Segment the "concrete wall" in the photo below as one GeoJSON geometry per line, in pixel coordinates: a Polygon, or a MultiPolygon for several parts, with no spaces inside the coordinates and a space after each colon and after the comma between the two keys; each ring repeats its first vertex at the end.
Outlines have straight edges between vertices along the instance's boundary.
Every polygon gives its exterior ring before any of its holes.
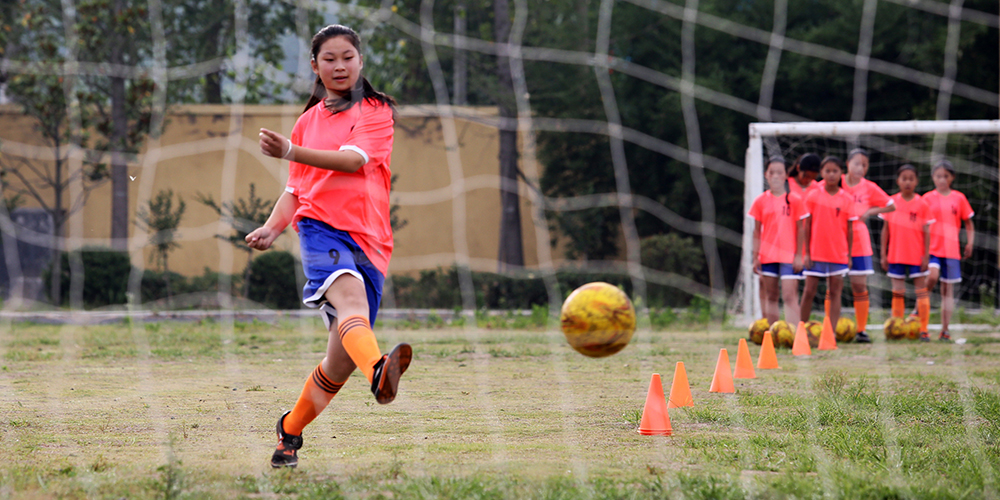
{"type": "MultiPolygon", "coordinates": [[[[195,199],[200,192],[222,202],[247,197],[252,183],[258,196],[274,201],[281,193],[288,173],[287,162],[260,155],[257,138],[261,126],[288,134],[301,110],[301,106],[224,106],[202,105],[171,107],[162,136],[147,142],[141,155],[130,163],[130,220],[135,220],[135,210],[161,190],[170,189],[185,200],[187,207],[179,233],[181,247],[170,254],[170,269],[186,275],[200,275],[205,268],[231,273],[242,272],[246,255],[215,236],[232,233],[213,211],[195,199]]],[[[396,248],[389,272],[404,273],[456,263],[459,252],[467,251],[472,269],[495,272],[497,266],[499,220],[498,133],[491,124],[495,110],[467,108],[458,110],[468,118],[453,121],[458,147],[450,165],[442,121],[432,115],[434,108],[402,107],[398,116],[391,168],[398,177],[393,196],[401,206],[400,216],[409,223],[395,235],[396,248]]],[[[21,115],[17,106],[0,105],[0,162],[9,167],[24,161],[51,170],[53,150],[43,143],[31,120],[21,115]]],[[[83,208],[73,215],[65,232],[69,249],[86,245],[109,246],[111,193],[109,182],[90,193],[83,208]]],[[[521,182],[521,211],[526,265],[537,266],[539,257],[526,186],[521,182]]],[[[146,236],[130,225],[130,236],[134,264],[153,268],[146,236]]],[[[290,228],[276,243],[277,248],[298,253],[298,239],[290,228]]],[[[39,207],[39,203],[27,196],[24,207],[39,207]]],[[[6,182],[20,186],[19,180],[8,174],[6,182]]],[[[43,193],[51,204],[51,191],[43,193]]]]}

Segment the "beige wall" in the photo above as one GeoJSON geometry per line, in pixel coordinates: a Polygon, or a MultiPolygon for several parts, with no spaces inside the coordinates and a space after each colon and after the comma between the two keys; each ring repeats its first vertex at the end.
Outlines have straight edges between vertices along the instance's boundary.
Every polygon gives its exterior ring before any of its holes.
{"type": "MultiPolygon", "coordinates": [[[[391,168],[398,177],[393,196],[401,206],[400,215],[409,223],[395,235],[395,251],[389,272],[404,273],[456,263],[462,250],[467,251],[472,269],[494,272],[497,268],[499,214],[498,131],[490,126],[491,110],[466,108],[459,110],[470,119],[454,119],[454,126],[431,115],[434,109],[402,106],[397,121],[391,168]],[[457,138],[457,152],[449,158],[445,135],[457,138]]],[[[170,254],[170,269],[186,275],[200,275],[206,267],[229,273],[242,271],[246,255],[215,236],[232,233],[213,211],[196,200],[197,193],[210,195],[217,201],[248,197],[250,183],[256,184],[257,195],[273,201],[281,193],[287,174],[287,162],[261,156],[257,142],[258,129],[264,127],[288,134],[301,110],[300,106],[203,106],[171,107],[162,136],[147,143],[142,155],[130,164],[130,221],[135,219],[135,210],[162,189],[171,189],[183,198],[188,206],[179,231],[180,248],[170,254]]],[[[22,159],[51,168],[52,150],[43,146],[32,122],[12,106],[0,106],[0,160],[9,166],[22,159]]],[[[110,233],[110,183],[92,191],[83,209],[73,216],[66,232],[70,249],[85,245],[107,246],[110,233]]],[[[521,210],[526,266],[535,267],[540,260],[526,187],[521,182],[521,210]]],[[[146,238],[132,225],[130,231],[133,263],[153,268],[146,238]]],[[[275,243],[277,248],[298,253],[298,240],[291,228],[275,243]]],[[[36,201],[26,197],[24,207],[39,206],[36,201]]],[[[8,175],[8,182],[18,183],[8,175]]]]}

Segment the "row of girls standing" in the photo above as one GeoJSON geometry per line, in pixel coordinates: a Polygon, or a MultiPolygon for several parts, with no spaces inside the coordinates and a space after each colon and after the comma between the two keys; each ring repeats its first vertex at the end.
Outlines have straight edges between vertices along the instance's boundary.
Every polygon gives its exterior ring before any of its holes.
{"type": "Polygon", "coordinates": [[[928,341],[929,293],[940,276],[942,301],[942,340],[949,340],[948,322],[954,307],[954,285],[961,280],[959,268],[958,233],[962,221],[966,221],[968,240],[964,253],[966,258],[971,254],[974,231],[971,221],[972,211],[964,195],[950,189],[955,169],[945,160],[933,169],[935,190],[921,197],[915,193],[916,173],[912,166],[904,165],[896,175],[901,193],[891,197],[876,184],[866,178],[869,166],[869,155],[862,148],[849,152],[846,164],[833,155],[822,159],[810,152],[799,158],[789,171],[782,156],[769,159],[765,175],[770,189],[755,200],[748,215],[755,220],[753,253],[755,272],[761,276],[761,301],[764,315],[771,323],[779,318],[778,296],[785,302],[785,320],[792,325],[809,319],[813,300],[821,279],[827,279],[825,312],[834,326],[839,319],[844,276],[849,276],[858,326],[857,343],[868,343],[870,339],[866,332],[869,309],[868,276],[874,273],[871,237],[865,222],[875,214],[887,221],[882,240],[882,265],[893,281],[893,316],[902,316],[906,276],[914,280],[918,302],[922,339],[928,341]],[[797,297],[798,279],[806,281],[801,300],[797,297]],[[936,214],[947,222],[931,230],[936,214]],[[906,212],[893,215],[899,205],[906,205],[906,212]],[[927,210],[914,212],[923,203],[927,210]],[[913,254],[922,255],[915,264],[913,254]]]}

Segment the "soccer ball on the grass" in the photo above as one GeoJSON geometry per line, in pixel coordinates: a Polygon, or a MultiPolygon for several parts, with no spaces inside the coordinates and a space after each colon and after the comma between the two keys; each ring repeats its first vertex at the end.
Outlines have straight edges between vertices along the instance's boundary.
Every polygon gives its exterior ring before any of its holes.
{"type": "Polygon", "coordinates": [[[765,330],[766,332],[771,326],[767,318],[761,318],[752,323],[749,327],[749,340],[758,345],[762,344],[765,330]]]}
{"type": "Polygon", "coordinates": [[[794,332],[789,324],[783,320],[779,320],[771,325],[772,339],[775,347],[780,347],[791,348],[794,342],[794,332]]]}
{"type": "Polygon", "coordinates": [[[805,324],[806,333],[808,338],[809,344],[811,348],[818,348],[820,338],[822,331],[822,323],[817,321],[810,321],[805,324]]]}
{"type": "Polygon", "coordinates": [[[886,320],[883,327],[886,340],[899,340],[905,338],[907,334],[907,328],[905,325],[905,321],[903,318],[895,317],[891,317],[886,320]]]}
{"type": "Polygon", "coordinates": [[[571,347],[582,354],[591,357],[603,357],[612,355],[620,351],[629,343],[636,326],[636,315],[631,301],[625,293],[613,285],[602,282],[592,282],[579,287],[569,295],[562,306],[560,319],[562,331],[571,347]]]}
{"type": "Polygon", "coordinates": [[[903,325],[905,333],[905,337],[909,340],[918,340],[920,335],[920,327],[921,327],[919,318],[911,315],[905,319],[903,325]]]}
{"type": "Polygon", "coordinates": [[[835,335],[837,342],[849,342],[853,341],[857,333],[857,326],[853,320],[842,316],[838,321],[835,330],[835,335]]]}

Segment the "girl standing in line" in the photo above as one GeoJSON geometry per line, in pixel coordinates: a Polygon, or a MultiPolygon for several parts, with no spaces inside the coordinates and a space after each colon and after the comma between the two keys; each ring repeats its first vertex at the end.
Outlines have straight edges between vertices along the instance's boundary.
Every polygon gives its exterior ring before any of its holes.
{"type": "MultiPolygon", "coordinates": [[[[820,278],[826,278],[830,296],[839,297],[842,291],[844,277],[850,269],[853,240],[852,222],[858,218],[853,213],[854,201],[841,187],[841,177],[844,171],[844,164],[838,157],[828,156],[822,160],[820,173],[824,181],[823,187],[811,190],[805,198],[805,260],[805,285],[800,305],[801,321],[808,321],[820,278]]],[[[836,325],[840,315],[840,301],[832,301],[828,314],[832,326],[836,325]]]]}
{"type": "Polygon", "coordinates": [[[927,290],[932,291],[937,283],[940,282],[942,329],[938,340],[946,342],[952,340],[948,331],[951,316],[954,309],[954,289],[961,280],[960,259],[967,259],[971,257],[974,245],[975,230],[972,218],[975,213],[964,194],[950,188],[956,176],[954,167],[948,160],[943,160],[934,167],[931,175],[936,189],[923,195],[923,199],[928,205],[935,223],[931,227],[931,238],[927,290]],[[966,230],[967,240],[964,251],[960,253],[959,233],[963,222],[966,230]]]}
{"type": "Polygon", "coordinates": [[[330,24],[312,38],[311,67],[317,76],[312,96],[292,130],[291,139],[264,128],[260,132],[260,148],[265,155],[290,160],[288,182],[266,223],[246,236],[249,247],[265,251],[291,222],[300,236],[302,262],[307,281],[303,293],[305,305],[319,309],[329,332],[326,356],[306,380],[296,405],[278,419],[276,427],[278,442],[271,460],[272,467],[295,467],[302,442],[302,429],[322,412],[357,367],[362,370],[378,403],[391,403],[397,394],[399,378],[409,364],[413,353],[409,344],[399,344],[384,356],[380,350],[372,330],[381,299],[383,284],[393,246],[389,215],[390,162],[393,140],[394,99],[374,89],[361,74],[362,62],[359,36],[351,28],[330,24]]]}
{"type": "Polygon", "coordinates": [[[868,217],[896,210],[892,198],[876,184],[866,178],[869,167],[869,155],[864,149],[854,149],[848,154],[846,175],[843,179],[843,188],[852,198],[855,204],[855,212],[859,218],[853,224],[852,266],[848,274],[852,291],[858,331],[854,342],[863,343],[871,343],[866,331],[870,303],[867,283],[867,276],[875,273],[872,260],[873,251],[870,233],[867,224],[868,217]]]}
{"type": "Polygon", "coordinates": [[[813,153],[806,153],[799,157],[788,172],[789,184],[790,192],[798,195],[804,200],[808,191],[817,187],[817,183],[815,179],[820,175],[820,157],[813,153]]]}
{"type": "Polygon", "coordinates": [[[905,280],[908,276],[913,280],[917,302],[917,309],[920,320],[920,341],[929,341],[927,330],[930,310],[929,295],[926,285],[926,277],[928,273],[930,241],[930,231],[929,226],[935,222],[931,215],[929,207],[920,196],[914,192],[919,181],[915,167],[907,164],[900,167],[897,172],[897,183],[901,191],[893,196],[897,211],[879,215],[886,221],[881,238],[881,258],[882,266],[892,280],[892,317],[902,318],[905,313],[905,280]]]}
{"type": "Polygon", "coordinates": [[[789,192],[785,161],[781,156],[769,159],[765,175],[769,188],[756,199],[747,215],[755,220],[753,239],[753,263],[755,271],[759,276],[762,311],[770,324],[779,319],[779,290],[785,306],[785,320],[792,326],[799,322],[798,281],[802,279],[802,251],[804,236],[802,228],[803,207],[801,197],[789,192]]]}

